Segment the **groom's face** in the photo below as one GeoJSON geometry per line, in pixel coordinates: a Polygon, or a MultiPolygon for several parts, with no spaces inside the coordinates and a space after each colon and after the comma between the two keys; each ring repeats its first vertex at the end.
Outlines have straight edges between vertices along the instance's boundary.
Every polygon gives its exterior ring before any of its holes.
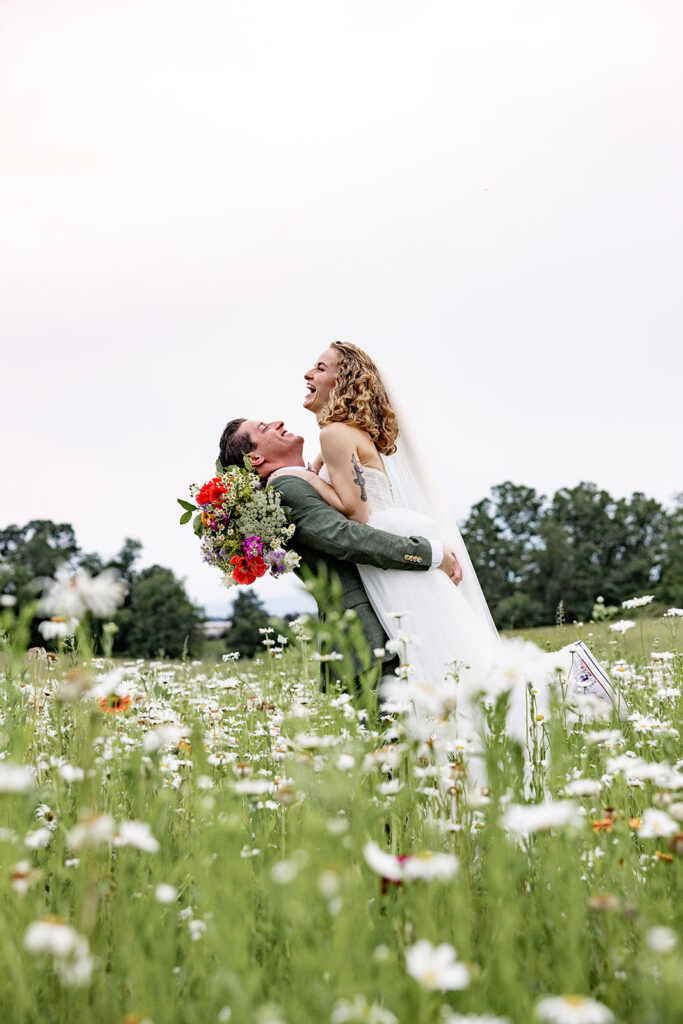
{"type": "Polygon", "coordinates": [[[255,446],[248,456],[256,470],[262,475],[266,475],[279,466],[284,466],[294,463],[295,459],[300,459],[303,447],[303,438],[290,432],[286,431],[283,421],[274,421],[270,422],[246,420],[242,425],[241,431],[247,434],[255,446]]]}
{"type": "Polygon", "coordinates": [[[332,389],[335,383],[338,364],[338,354],[334,348],[327,348],[319,357],[314,366],[304,375],[308,390],[303,403],[304,408],[317,414],[326,406],[332,389]]]}

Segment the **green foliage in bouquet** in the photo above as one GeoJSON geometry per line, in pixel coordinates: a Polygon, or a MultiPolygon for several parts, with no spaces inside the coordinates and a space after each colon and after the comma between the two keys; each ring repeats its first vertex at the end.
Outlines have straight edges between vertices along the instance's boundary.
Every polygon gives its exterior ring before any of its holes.
{"type": "Polygon", "coordinates": [[[279,494],[263,482],[253,470],[249,459],[245,456],[244,467],[223,467],[217,462],[217,475],[201,486],[192,483],[190,491],[197,504],[177,499],[184,511],[180,518],[181,526],[193,519],[193,530],[200,539],[203,561],[215,565],[223,571],[225,585],[248,584],[269,572],[275,578],[299,566],[299,555],[285,549],[296,528],[289,523],[286,510],[282,507],[279,494]]]}

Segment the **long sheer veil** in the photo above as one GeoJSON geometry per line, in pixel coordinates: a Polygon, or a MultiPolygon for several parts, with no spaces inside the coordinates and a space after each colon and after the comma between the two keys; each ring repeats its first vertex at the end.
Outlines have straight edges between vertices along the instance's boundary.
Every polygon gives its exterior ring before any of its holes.
{"type": "Polygon", "coordinates": [[[381,379],[397,418],[399,433],[396,454],[382,457],[397,506],[411,508],[435,520],[441,540],[456,554],[462,568],[463,578],[459,588],[473,609],[481,618],[495,638],[500,638],[454,515],[445,496],[443,489],[430,471],[427,458],[422,457],[409,416],[397,397],[396,390],[384,369],[380,367],[381,379]]]}

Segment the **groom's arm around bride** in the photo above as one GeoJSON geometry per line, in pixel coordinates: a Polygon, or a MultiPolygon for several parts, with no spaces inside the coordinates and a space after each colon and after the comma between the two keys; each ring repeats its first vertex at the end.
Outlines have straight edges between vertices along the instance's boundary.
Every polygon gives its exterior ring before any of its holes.
{"type": "MultiPolygon", "coordinates": [[[[282,420],[269,422],[234,418],[226,426],[220,439],[219,458],[223,466],[241,465],[247,455],[254,471],[279,492],[295,526],[294,548],[301,557],[304,572],[340,582],[342,610],[355,612],[370,653],[385,647],[387,637],[371,605],[357,569],[357,564],[408,571],[426,571],[437,565],[457,584],[461,577],[460,567],[451,552],[445,552],[440,540],[399,536],[350,520],[327,503],[299,473],[305,466],[303,458],[303,437],[287,431],[282,420]]],[[[319,593],[316,597],[321,617],[329,610],[326,596],[319,593]]],[[[390,671],[397,659],[388,652],[382,655],[383,669],[390,671]]],[[[355,675],[361,670],[364,659],[354,658],[355,675]]]]}
{"type": "MultiPolygon", "coordinates": [[[[292,521],[297,528],[292,544],[302,560],[302,566],[317,577],[322,573],[329,579],[337,578],[340,582],[342,610],[355,612],[370,653],[384,648],[387,637],[369,601],[357,568],[357,564],[372,565],[382,569],[396,569],[419,572],[432,569],[434,559],[441,556],[428,539],[421,537],[402,537],[350,520],[333,508],[302,477],[282,475],[274,478],[271,483],[280,494],[284,505],[289,508],[292,521]]],[[[386,651],[382,656],[382,671],[390,671],[394,666],[395,656],[386,651]]],[[[320,616],[324,617],[326,609],[318,598],[320,616]]]]}

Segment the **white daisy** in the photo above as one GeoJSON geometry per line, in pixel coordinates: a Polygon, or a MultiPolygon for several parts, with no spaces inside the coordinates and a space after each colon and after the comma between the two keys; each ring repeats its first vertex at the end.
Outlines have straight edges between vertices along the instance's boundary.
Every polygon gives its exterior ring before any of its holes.
{"type": "Polygon", "coordinates": [[[456,951],[450,944],[444,943],[434,947],[428,940],[420,940],[406,950],[406,968],[408,973],[424,987],[431,990],[448,991],[464,989],[469,983],[470,977],[467,967],[458,961],[456,951]]]}
{"type": "Polygon", "coordinates": [[[580,995],[565,995],[548,997],[537,1003],[536,1014],[539,1020],[551,1024],[611,1024],[615,1019],[613,1013],[602,1003],[594,999],[580,995]]]}

